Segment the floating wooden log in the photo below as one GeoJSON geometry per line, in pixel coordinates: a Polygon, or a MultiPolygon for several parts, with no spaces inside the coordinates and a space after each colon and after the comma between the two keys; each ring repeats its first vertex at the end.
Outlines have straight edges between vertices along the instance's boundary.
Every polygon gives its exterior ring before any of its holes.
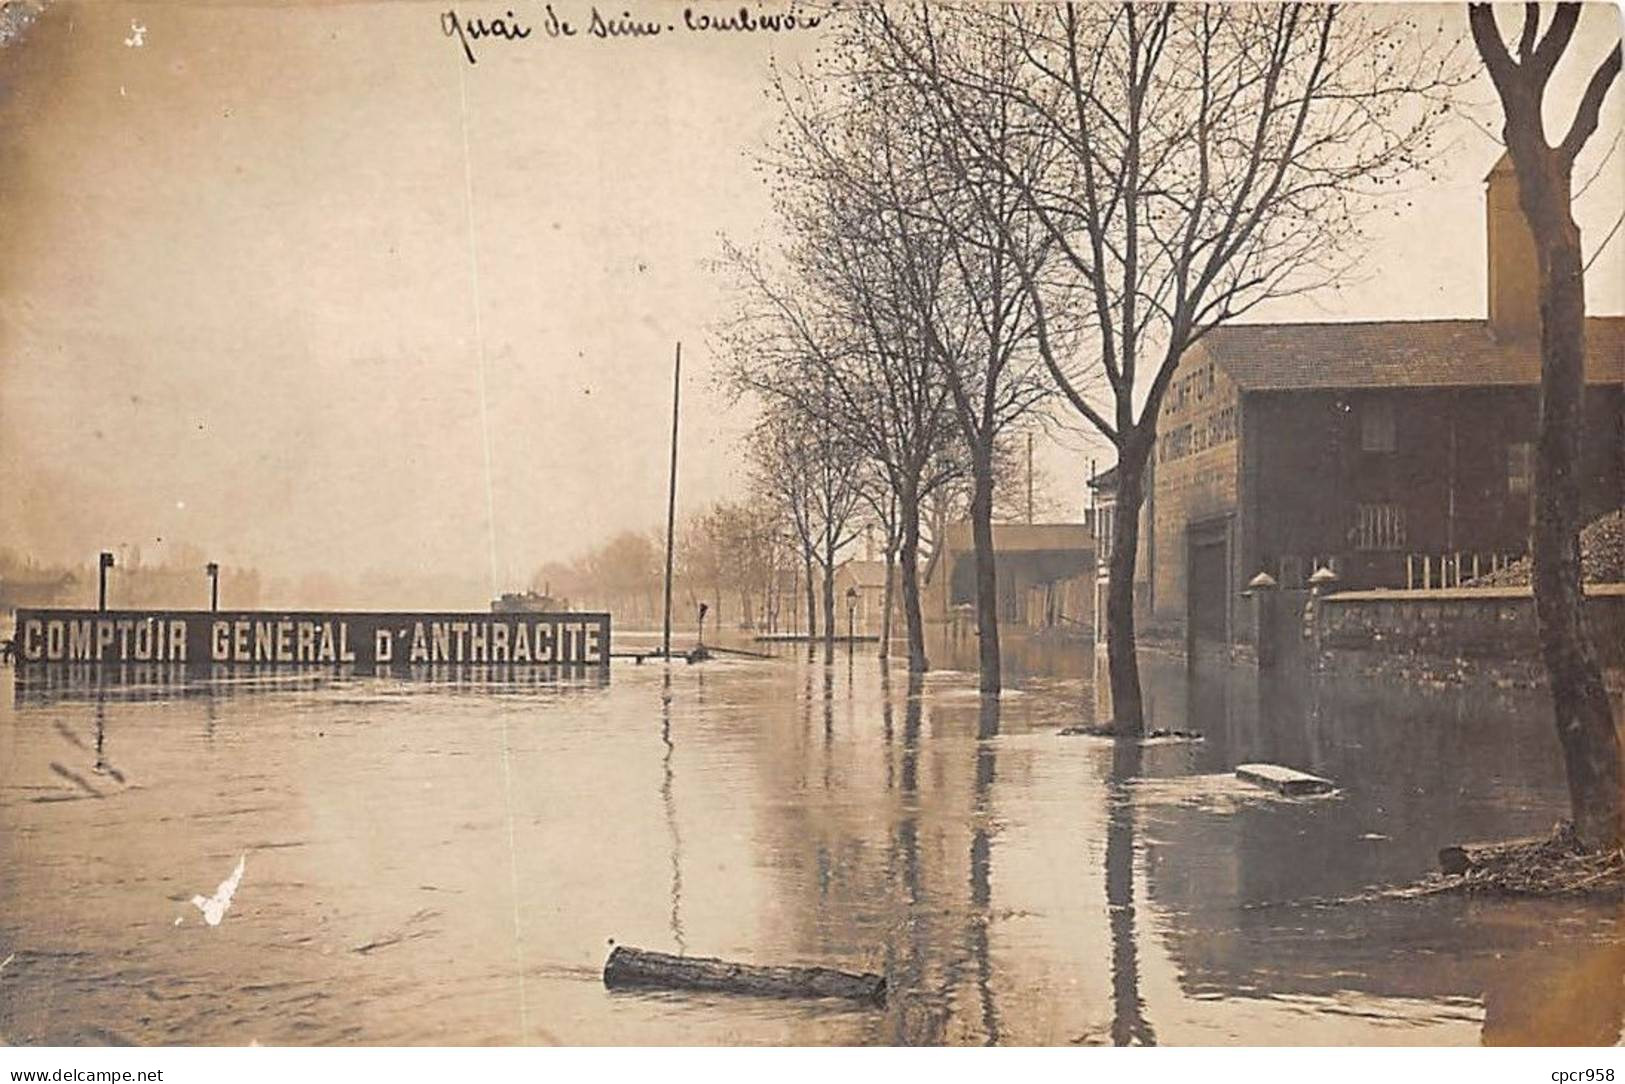
{"type": "Polygon", "coordinates": [[[1250,763],[1236,766],[1235,776],[1244,781],[1268,788],[1286,796],[1296,796],[1328,793],[1335,788],[1334,784],[1329,780],[1279,765],[1260,763],[1250,763]]]}
{"type": "Polygon", "coordinates": [[[605,963],[603,980],[607,987],[645,987],[701,990],[767,997],[833,998],[882,1003],[887,995],[885,977],[868,973],[857,974],[819,967],[757,966],[704,957],[677,956],[625,946],[615,946],[605,963]]]}

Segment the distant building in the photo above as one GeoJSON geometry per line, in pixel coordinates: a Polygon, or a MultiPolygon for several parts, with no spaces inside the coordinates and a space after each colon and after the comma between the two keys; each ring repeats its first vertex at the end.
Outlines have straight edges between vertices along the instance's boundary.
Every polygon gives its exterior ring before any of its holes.
{"type": "MultiPolygon", "coordinates": [[[[1089,525],[1069,523],[1061,524],[994,524],[993,532],[1000,623],[1038,628],[1060,628],[1088,635],[1093,628],[1095,545],[1089,525]]],[[[975,554],[970,523],[949,524],[923,572],[922,609],[926,621],[946,622],[952,619],[957,608],[975,606],[975,554]]]]}
{"type": "Polygon", "coordinates": [[[78,600],[73,598],[78,580],[71,572],[56,570],[17,569],[0,576],[0,613],[10,620],[18,608],[50,607],[70,605],[78,600]]]}
{"type": "Polygon", "coordinates": [[[491,603],[492,613],[545,613],[568,612],[569,601],[529,590],[524,592],[513,592],[505,593],[491,603]]]}
{"type": "MultiPolygon", "coordinates": [[[[1538,405],[1539,323],[1532,242],[1516,202],[1516,177],[1505,157],[1487,177],[1489,306],[1488,319],[1232,325],[1211,331],[1182,359],[1163,406],[1142,523],[1136,606],[1151,625],[1183,631],[1192,645],[1249,642],[1253,633],[1239,591],[1256,572],[1268,572],[1286,589],[1301,587],[1316,567],[1329,566],[1350,587],[1406,587],[1458,582],[1526,551],[1538,405]]],[[[1625,317],[1587,320],[1585,460],[1580,478],[1587,517],[1620,505],[1625,489],[1625,317]]],[[[1097,497],[1106,504],[1114,488],[1111,471],[1095,480],[1097,497]]]]}
{"type": "MultiPolygon", "coordinates": [[[[853,609],[853,628],[857,635],[878,637],[883,630],[885,601],[886,565],[884,561],[855,559],[838,566],[834,578],[837,635],[847,634],[847,609],[849,602],[853,609]]],[[[900,634],[900,600],[896,597],[897,579],[893,572],[893,636],[900,634]]]]}

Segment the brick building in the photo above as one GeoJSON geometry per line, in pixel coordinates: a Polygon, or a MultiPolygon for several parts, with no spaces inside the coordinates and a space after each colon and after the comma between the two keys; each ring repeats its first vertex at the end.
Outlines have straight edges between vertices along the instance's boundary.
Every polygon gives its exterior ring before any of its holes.
{"type": "MultiPolygon", "coordinates": [[[[1329,565],[1349,587],[1408,587],[1444,575],[1458,581],[1526,551],[1539,381],[1538,319],[1532,243],[1516,204],[1516,178],[1505,158],[1487,177],[1489,318],[1345,323],[1236,324],[1210,332],[1185,356],[1165,399],[1144,514],[1137,606],[1147,624],[1189,636],[1192,645],[1245,643],[1253,638],[1240,590],[1255,573],[1267,571],[1286,588],[1297,586],[1319,565],[1329,565]]],[[[1587,319],[1587,427],[1582,485],[1587,517],[1621,505],[1625,490],[1625,317],[1587,319]]]]}

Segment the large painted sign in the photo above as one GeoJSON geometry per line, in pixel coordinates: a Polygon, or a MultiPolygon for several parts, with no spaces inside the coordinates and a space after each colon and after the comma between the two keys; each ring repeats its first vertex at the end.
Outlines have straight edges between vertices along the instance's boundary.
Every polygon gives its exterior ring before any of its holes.
{"type": "Polygon", "coordinates": [[[18,609],[15,654],[21,665],[148,662],[205,666],[220,664],[300,666],[355,666],[365,669],[388,669],[425,664],[472,664],[608,666],[610,646],[610,616],[606,613],[486,613],[124,611],[18,609]]]}

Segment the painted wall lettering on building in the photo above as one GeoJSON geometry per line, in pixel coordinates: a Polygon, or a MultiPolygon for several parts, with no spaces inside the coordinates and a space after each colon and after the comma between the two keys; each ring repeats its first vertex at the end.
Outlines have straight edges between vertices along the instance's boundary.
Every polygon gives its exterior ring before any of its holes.
{"type": "Polygon", "coordinates": [[[17,651],[22,663],[88,663],[161,662],[202,666],[223,663],[300,666],[347,665],[381,668],[441,663],[468,663],[608,666],[611,622],[607,613],[459,613],[108,611],[20,609],[17,616],[17,651]]]}

